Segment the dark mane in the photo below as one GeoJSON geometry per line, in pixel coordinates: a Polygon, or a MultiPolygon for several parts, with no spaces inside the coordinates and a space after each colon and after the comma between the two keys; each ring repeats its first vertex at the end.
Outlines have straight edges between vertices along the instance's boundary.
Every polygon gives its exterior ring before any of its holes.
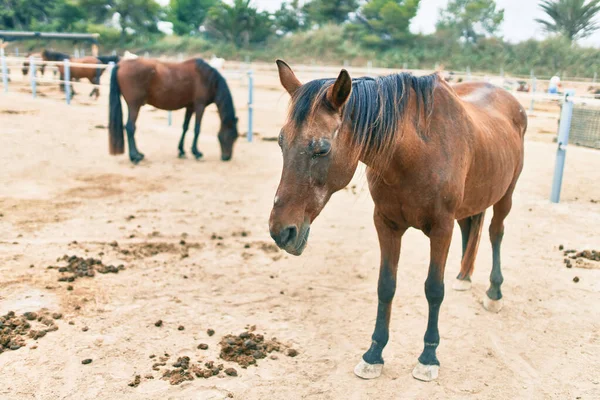
{"type": "Polygon", "coordinates": [[[208,81],[209,85],[215,88],[214,102],[217,106],[221,121],[222,124],[237,123],[237,121],[232,96],[224,77],[219,72],[219,71],[211,66],[203,60],[199,58],[195,60],[198,69],[208,81]]]}
{"type": "Polygon", "coordinates": [[[97,56],[98,60],[100,60],[101,64],[107,64],[111,62],[117,63],[120,61],[120,57],[117,55],[111,55],[109,56],[97,56]]]}
{"type": "MultiPolygon", "coordinates": [[[[414,124],[420,136],[426,139],[426,127],[422,130],[420,124],[422,111],[426,122],[431,113],[433,104],[433,92],[438,79],[437,74],[420,77],[416,77],[409,73],[402,73],[375,78],[365,77],[352,80],[352,93],[343,110],[342,120],[344,124],[351,124],[353,135],[353,139],[358,147],[359,152],[372,151],[380,153],[388,149],[395,139],[397,134],[401,134],[399,127],[406,118],[405,113],[411,97],[415,96],[417,115],[409,117],[414,124]]],[[[336,79],[320,79],[306,83],[293,94],[290,118],[298,127],[309,119],[316,106],[324,103],[326,107],[330,107],[325,99],[326,90],[334,83],[336,79]]]]}
{"type": "Polygon", "coordinates": [[[42,52],[42,56],[45,60],[50,61],[62,61],[66,59],[70,59],[71,57],[67,54],[58,52],[50,51],[46,49],[42,52]]]}

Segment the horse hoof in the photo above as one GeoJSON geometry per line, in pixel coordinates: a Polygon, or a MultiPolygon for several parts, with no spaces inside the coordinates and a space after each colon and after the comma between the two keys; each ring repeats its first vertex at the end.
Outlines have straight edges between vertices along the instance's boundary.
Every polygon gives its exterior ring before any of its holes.
{"type": "Polygon", "coordinates": [[[138,163],[144,159],[144,155],[140,153],[139,154],[134,156],[130,157],[130,159],[132,163],[137,165],[138,163]]]}
{"type": "Polygon", "coordinates": [[[503,299],[495,300],[490,299],[486,294],[483,299],[483,306],[486,310],[490,312],[497,313],[503,308],[503,299]]]}
{"type": "Polygon", "coordinates": [[[203,153],[199,152],[198,153],[194,153],[194,156],[196,160],[198,160],[202,158],[203,157],[203,153]]]}
{"type": "Polygon", "coordinates": [[[183,152],[181,153],[179,153],[178,158],[183,159],[187,158],[185,153],[183,152]]]}
{"type": "Polygon", "coordinates": [[[471,289],[472,285],[471,281],[469,280],[465,280],[457,279],[453,282],[452,288],[456,291],[467,291],[471,289]]]}
{"type": "Polygon", "coordinates": [[[425,365],[419,362],[413,370],[412,373],[413,377],[418,380],[428,382],[434,380],[438,378],[439,370],[439,365],[425,365]]]}
{"type": "Polygon", "coordinates": [[[363,379],[372,379],[377,378],[382,374],[383,364],[369,364],[362,359],[359,363],[354,369],[355,375],[363,379]]]}

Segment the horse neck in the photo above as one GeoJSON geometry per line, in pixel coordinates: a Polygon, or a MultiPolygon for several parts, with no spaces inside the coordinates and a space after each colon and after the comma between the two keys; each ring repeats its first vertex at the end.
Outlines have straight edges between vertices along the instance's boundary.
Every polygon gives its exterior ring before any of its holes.
{"type": "MultiPolygon", "coordinates": [[[[436,115],[446,111],[433,107],[429,115],[422,104],[417,104],[417,96],[411,87],[412,92],[393,138],[388,147],[382,151],[376,152],[368,149],[360,153],[359,160],[380,175],[384,176],[404,168],[411,168],[414,162],[422,156],[436,139],[431,136],[439,130],[434,126],[436,119],[436,115]]],[[[449,86],[440,81],[433,94],[433,103],[454,101],[454,97],[448,94],[449,86]]]]}
{"type": "Polygon", "coordinates": [[[222,126],[229,121],[234,121],[236,117],[235,114],[235,109],[233,105],[233,101],[231,93],[224,79],[221,77],[219,80],[217,85],[215,85],[215,91],[214,102],[217,107],[222,126]]]}

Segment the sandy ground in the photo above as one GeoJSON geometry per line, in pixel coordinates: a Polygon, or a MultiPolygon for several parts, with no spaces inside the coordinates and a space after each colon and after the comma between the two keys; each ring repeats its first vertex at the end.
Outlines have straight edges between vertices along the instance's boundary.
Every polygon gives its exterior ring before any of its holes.
{"type": "MultiPolygon", "coordinates": [[[[351,372],[369,345],[375,317],[379,251],[372,219],[372,204],[361,169],[349,188],[336,194],[312,228],[308,248],[300,259],[280,252],[271,246],[267,222],[281,167],[281,154],[275,142],[260,141],[261,136],[276,136],[283,121],[288,99],[273,81],[255,91],[257,140],[251,144],[240,138],[231,163],[219,162],[216,109],[206,113],[200,144],[205,160],[175,158],[183,112],[174,113],[174,125],[167,127],[167,112],[142,109],[137,143],[147,160],[133,167],[125,156],[112,157],[107,154],[107,89],[97,103],[79,96],[67,107],[54,88],[39,87],[46,96],[34,100],[15,82],[8,94],[0,94],[0,313],[47,310],[64,313],[58,329],[18,350],[0,353],[0,399],[219,399],[229,397],[245,399],[600,399],[600,264],[591,262],[583,268],[566,269],[558,245],[577,249],[600,248],[600,205],[590,200],[600,200],[600,152],[569,146],[562,204],[554,205],[548,202],[556,148],[551,139],[557,123],[557,105],[542,106],[531,119],[526,149],[526,165],[516,192],[503,246],[505,308],[497,315],[486,312],[481,305],[491,266],[491,250],[486,239],[482,242],[470,293],[447,290],[440,317],[441,344],[438,353],[442,365],[438,382],[425,383],[414,380],[410,373],[422,348],[428,307],[423,291],[429,252],[427,239],[418,231],[409,231],[404,241],[384,372],[378,380],[362,381],[351,372]],[[241,332],[250,324],[300,351],[298,356],[259,360],[258,366],[238,370],[240,377],[198,379],[172,387],[153,370],[150,355],[190,356],[194,360],[218,360],[218,342],[224,334],[241,332]],[[125,271],[76,280],[70,292],[55,269],[48,269],[62,254],[100,257],[106,263],[125,264],[125,271]],[[156,379],[143,379],[138,387],[127,386],[136,374],[151,373],[156,379]],[[209,350],[197,350],[198,343],[208,343],[209,350]],[[206,335],[208,327],[217,331],[213,338],[206,335]],[[190,247],[184,251],[179,243],[183,238],[190,247]],[[165,322],[160,328],[153,325],[159,318],[165,322]],[[89,357],[94,361],[87,366],[80,363],[89,357]]],[[[460,239],[456,228],[447,268],[447,283],[451,283],[460,265],[460,239]]],[[[246,88],[232,80],[242,133],[246,125],[246,88]]]]}

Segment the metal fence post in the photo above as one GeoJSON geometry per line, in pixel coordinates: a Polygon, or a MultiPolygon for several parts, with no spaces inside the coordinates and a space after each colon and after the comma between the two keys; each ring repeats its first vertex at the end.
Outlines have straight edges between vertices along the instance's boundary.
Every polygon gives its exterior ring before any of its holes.
{"type": "Polygon", "coordinates": [[[247,138],[248,142],[252,142],[253,138],[253,74],[252,70],[247,72],[248,78],[248,131],[247,138]]]}
{"type": "Polygon", "coordinates": [[[532,92],[531,91],[532,95],[531,100],[529,111],[532,112],[534,111],[535,95],[537,83],[536,77],[534,75],[532,78],[532,88],[531,86],[532,92]]]}
{"type": "Polygon", "coordinates": [[[17,47],[15,47],[15,56],[18,57],[19,57],[19,48],[17,47]]]}
{"type": "Polygon", "coordinates": [[[467,77],[467,81],[471,81],[472,79],[470,66],[467,66],[466,71],[467,77]]]}
{"type": "Polygon", "coordinates": [[[82,48],[80,51],[80,53],[81,57],[85,57],[85,49],[82,48]]]}
{"type": "Polygon", "coordinates": [[[564,167],[566,156],[566,151],[570,132],[573,109],[573,102],[569,100],[569,96],[574,95],[574,91],[567,91],[563,102],[557,142],[558,147],[557,150],[554,174],[550,200],[554,203],[559,203],[563,176],[564,167]]]}
{"type": "Polygon", "coordinates": [[[407,68],[408,66],[406,62],[404,62],[402,68],[403,70],[407,70],[409,68],[407,68]]]}
{"type": "Polygon", "coordinates": [[[5,54],[4,49],[5,48],[0,48],[0,54],[2,70],[3,81],[4,91],[6,94],[8,91],[8,71],[5,54]]]}
{"type": "Polygon", "coordinates": [[[171,126],[172,124],[172,111],[168,111],[168,126],[171,126]]]}
{"type": "Polygon", "coordinates": [[[37,85],[36,84],[36,72],[35,57],[30,55],[29,60],[29,68],[31,84],[33,98],[36,98],[37,85]]]}
{"type": "Polygon", "coordinates": [[[372,66],[372,61],[368,61],[367,66],[368,73],[369,75],[371,74],[372,66]]]}
{"type": "Polygon", "coordinates": [[[74,58],[80,58],[80,53],[78,48],[75,48],[74,51],[74,58]]]}
{"type": "Polygon", "coordinates": [[[504,69],[502,66],[500,69],[500,77],[504,78],[504,69]]]}
{"type": "Polygon", "coordinates": [[[596,82],[597,76],[597,72],[594,72],[592,83],[595,84],[596,82]]]}
{"type": "Polygon", "coordinates": [[[70,66],[69,59],[66,59],[62,62],[64,62],[64,78],[65,82],[64,85],[66,100],[67,105],[70,105],[71,97],[70,73],[70,66]]]}

